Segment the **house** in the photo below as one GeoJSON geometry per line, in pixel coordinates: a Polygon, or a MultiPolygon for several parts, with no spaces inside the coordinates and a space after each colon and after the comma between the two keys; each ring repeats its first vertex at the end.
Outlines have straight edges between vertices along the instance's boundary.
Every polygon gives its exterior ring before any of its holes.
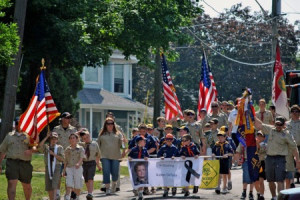
{"type": "Polygon", "coordinates": [[[78,114],[79,123],[84,127],[88,128],[92,134],[92,138],[97,138],[99,132],[103,125],[105,118],[105,114],[108,112],[113,112],[116,118],[116,122],[121,126],[128,138],[131,129],[137,126],[144,118],[145,109],[147,112],[147,116],[152,116],[153,110],[152,108],[148,108],[143,104],[132,100],[132,66],[137,63],[137,59],[134,57],[126,61],[120,51],[115,51],[111,57],[107,65],[94,67],[84,67],[83,72],[81,76],[84,83],[83,89],[78,94],[78,98],[80,102],[80,108],[77,114],[78,114]]]}

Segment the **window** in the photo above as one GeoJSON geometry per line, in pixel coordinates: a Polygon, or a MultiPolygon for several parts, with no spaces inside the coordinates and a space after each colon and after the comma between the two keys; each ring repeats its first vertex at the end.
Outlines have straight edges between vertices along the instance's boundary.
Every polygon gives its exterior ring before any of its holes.
{"type": "Polygon", "coordinates": [[[111,85],[112,79],[112,69],[111,71],[112,66],[111,65],[107,65],[103,67],[103,85],[104,89],[111,92],[112,90],[112,83],[111,85]]]}
{"type": "Polygon", "coordinates": [[[124,66],[119,64],[116,64],[114,70],[114,92],[119,93],[124,93],[124,66]]]}
{"type": "Polygon", "coordinates": [[[90,82],[94,82],[98,83],[99,82],[98,77],[98,67],[85,67],[85,81],[90,82]]]}

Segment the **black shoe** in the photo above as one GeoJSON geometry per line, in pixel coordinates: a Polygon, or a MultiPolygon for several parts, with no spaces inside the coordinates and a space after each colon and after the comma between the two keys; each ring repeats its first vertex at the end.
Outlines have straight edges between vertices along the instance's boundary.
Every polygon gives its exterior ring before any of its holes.
{"type": "Polygon", "coordinates": [[[168,189],[165,189],[163,195],[163,197],[168,197],[168,189]]]}
{"type": "Polygon", "coordinates": [[[198,189],[199,187],[198,186],[194,186],[193,191],[193,193],[198,193],[198,189]]]}
{"type": "Polygon", "coordinates": [[[220,188],[216,188],[218,189],[215,189],[216,194],[220,194],[220,188]]]}
{"type": "Polygon", "coordinates": [[[265,200],[264,196],[261,196],[257,199],[260,200],[265,200]]]}
{"type": "Polygon", "coordinates": [[[162,187],[157,187],[156,191],[157,189],[157,191],[162,190],[162,187]]]}
{"type": "Polygon", "coordinates": [[[76,193],[72,191],[71,194],[70,198],[71,196],[71,199],[76,199],[77,197],[76,193]]]}
{"type": "Polygon", "coordinates": [[[172,196],[175,196],[177,192],[177,188],[175,187],[173,187],[172,190],[172,196]]]}
{"type": "Polygon", "coordinates": [[[249,193],[249,200],[254,200],[254,198],[253,193],[249,193]]]}
{"type": "Polygon", "coordinates": [[[105,188],[100,188],[100,191],[106,192],[106,188],[104,187],[105,188]]]}
{"type": "Polygon", "coordinates": [[[240,198],[241,199],[243,200],[246,199],[246,192],[242,192],[242,194],[240,198]]]}
{"type": "Polygon", "coordinates": [[[89,194],[86,196],[86,199],[89,200],[93,200],[93,195],[89,194]]]}
{"type": "Polygon", "coordinates": [[[184,194],[185,197],[189,196],[190,194],[189,190],[188,192],[187,190],[184,194]]]}
{"type": "Polygon", "coordinates": [[[148,187],[144,188],[143,195],[150,195],[150,192],[148,188],[146,188],[148,187]]]}
{"type": "Polygon", "coordinates": [[[293,183],[291,183],[290,186],[290,188],[295,188],[295,184],[293,183]]]}
{"type": "Polygon", "coordinates": [[[116,192],[120,191],[120,188],[116,188],[116,192]]]}

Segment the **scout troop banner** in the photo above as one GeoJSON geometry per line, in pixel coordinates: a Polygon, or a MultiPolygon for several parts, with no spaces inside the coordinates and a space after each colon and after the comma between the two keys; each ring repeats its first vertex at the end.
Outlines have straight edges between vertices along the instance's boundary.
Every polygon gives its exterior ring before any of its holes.
{"type": "Polygon", "coordinates": [[[176,186],[176,187],[193,185],[198,186],[200,185],[201,181],[203,162],[203,158],[199,157],[198,159],[191,158],[187,158],[184,160],[180,158],[176,158],[173,160],[169,158],[162,160],[158,158],[151,158],[146,161],[142,159],[136,159],[128,161],[129,171],[130,176],[132,185],[134,189],[141,187],[156,186],[176,186]]]}
{"type": "Polygon", "coordinates": [[[219,160],[205,160],[203,164],[202,173],[202,178],[200,188],[204,189],[215,188],[218,186],[220,164],[219,160]]]}

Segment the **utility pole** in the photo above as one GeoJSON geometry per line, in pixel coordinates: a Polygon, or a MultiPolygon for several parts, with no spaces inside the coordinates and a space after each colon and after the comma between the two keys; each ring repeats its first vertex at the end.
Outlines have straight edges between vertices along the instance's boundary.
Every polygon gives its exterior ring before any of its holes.
{"type": "Polygon", "coordinates": [[[274,59],[275,59],[276,53],[276,49],[278,33],[277,24],[278,20],[278,16],[282,15],[281,14],[281,0],[272,0],[272,19],[273,17],[272,24],[272,45],[271,58],[274,59]]]}
{"type": "Polygon", "coordinates": [[[20,42],[18,52],[14,57],[14,65],[9,67],[8,68],[6,76],[5,89],[4,101],[3,106],[2,120],[0,136],[0,144],[1,144],[7,133],[11,131],[14,117],[16,100],[16,95],[18,86],[18,82],[21,60],[21,56],[22,42],[24,33],[25,19],[26,15],[27,1],[29,0],[16,0],[15,3],[14,18],[14,22],[17,23],[18,29],[18,33],[20,38],[20,42]]]}

